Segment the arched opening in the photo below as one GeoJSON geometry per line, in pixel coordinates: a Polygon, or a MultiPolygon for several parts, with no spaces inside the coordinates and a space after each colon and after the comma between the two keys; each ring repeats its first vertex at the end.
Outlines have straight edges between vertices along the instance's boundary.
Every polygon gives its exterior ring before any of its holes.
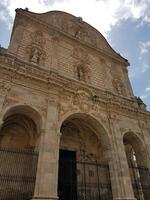
{"type": "Polygon", "coordinates": [[[61,130],[62,135],[60,141],[59,164],[59,174],[58,195],[61,200],[75,200],[86,199],[90,200],[97,199],[107,199],[111,200],[112,198],[111,186],[109,172],[108,154],[110,148],[108,135],[104,129],[99,122],[92,117],[88,115],[82,114],[74,114],[69,117],[62,123],[61,130]]]}
{"type": "Polygon", "coordinates": [[[37,122],[40,118],[34,110],[29,107],[25,106],[18,106],[11,109],[5,114],[3,119],[3,123],[0,128],[0,162],[1,160],[0,169],[0,199],[7,200],[9,199],[14,200],[31,200],[34,190],[36,174],[37,165],[38,157],[38,152],[37,148],[39,143],[39,124],[37,127],[37,122]],[[36,117],[37,121],[34,120],[34,117],[36,117]]]}
{"type": "Polygon", "coordinates": [[[123,140],[125,148],[127,159],[129,167],[132,184],[133,188],[134,194],[137,200],[148,200],[150,197],[150,173],[148,168],[147,155],[145,148],[142,142],[134,133],[130,132],[125,134],[123,140]]]}

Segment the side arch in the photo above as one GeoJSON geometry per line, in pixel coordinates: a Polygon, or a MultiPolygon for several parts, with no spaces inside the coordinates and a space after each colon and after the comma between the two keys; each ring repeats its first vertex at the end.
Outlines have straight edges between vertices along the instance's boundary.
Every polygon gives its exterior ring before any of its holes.
{"type": "Polygon", "coordinates": [[[148,153],[146,147],[142,138],[133,132],[126,132],[123,136],[123,141],[125,149],[126,155],[130,173],[134,195],[136,198],[137,199],[141,199],[148,200],[150,196],[150,190],[149,192],[150,185],[150,181],[149,162],[148,153]]]}
{"type": "Polygon", "coordinates": [[[139,163],[139,165],[143,165],[148,167],[149,165],[149,161],[147,153],[145,144],[143,140],[140,136],[135,133],[130,131],[131,132],[125,132],[123,135],[123,143],[126,144],[130,144],[133,148],[135,152],[137,155],[137,160],[139,163]],[[141,153],[145,155],[146,159],[145,157],[145,160],[141,159],[143,160],[138,159],[138,154],[142,154],[141,153]]]}
{"type": "Polygon", "coordinates": [[[15,114],[22,114],[26,116],[31,118],[33,120],[37,127],[38,134],[40,134],[43,123],[43,121],[42,117],[37,109],[32,107],[28,105],[16,104],[18,105],[13,105],[8,107],[2,111],[2,117],[3,121],[8,117],[15,114]]]}
{"type": "Polygon", "coordinates": [[[15,105],[4,110],[3,111],[3,122],[0,128],[0,159],[1,163],[0,172],[0,199],[13,199],[11,200],[20,199],[24,200],[31,199],[34,192],[35,181],[37,168],[38,158],[38,149],[40,141],[40,136],[42,123],[42,119],[40,115],[36,110],[29,106],[25,105],[15,105]],[[7,181],[5,181],[5,177],[7,177],[7,181]]]}

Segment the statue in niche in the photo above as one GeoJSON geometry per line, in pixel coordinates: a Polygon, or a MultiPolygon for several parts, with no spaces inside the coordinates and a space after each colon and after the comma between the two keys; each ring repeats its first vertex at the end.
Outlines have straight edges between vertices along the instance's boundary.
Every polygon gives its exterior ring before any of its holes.
{"type": "Polygon", "coordinates": [[[26,50],[28,58],[31,63],[38,64],[44,64],[44,62],[46,58],[46,54],[44,50],[44,46],[46,41],[43,35],[43,32],[39,31],[34,31],[36,32],[31,33],[31,42],[29,46],[27,46],[27,50],[26,50]]]}
{"type": "Polygon", "coordinates": [[[79,39],[84,39],[84,37],[88,35],[88,34],[84,27],[82,26],[84,25],[83,21],[81,17],[78,17],[77,20],[76,20],[71,24],[70,29],[72,32],[73,30],[72,34],[75,35],[73,36],[79,39]]]}
{"type": "Polygon", "coordinates": [[[77,66],[77,76],[78,80],[83,81],[85,81],[85,72],[83,67],[81,66],[77,66]]]}
{"type": "Polygon", "coordinates": [[[79,26],[76,30],[74,34],[75,37],[79,39],[83,39],[87,36],[87,32],[81,27],[79,26]]]}
{"type": "Polygon", "coordinates": [[[30,61],[34,63],[39,64],[41,57],[42,53],[41,52],[37,47],[33,47],[31,50],[30,55],[30,61]]]}

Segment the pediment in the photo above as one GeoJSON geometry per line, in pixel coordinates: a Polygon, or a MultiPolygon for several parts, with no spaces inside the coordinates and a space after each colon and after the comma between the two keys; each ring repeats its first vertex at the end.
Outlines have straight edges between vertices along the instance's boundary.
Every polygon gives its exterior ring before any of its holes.
{"type": "Polygon", "coordinates": [[[22,11],[26,13],[25,14],[29,15],[48,25],[53,27],[60,31],[65,33],[71,36],[72,37],[77,39],[98,49],[110,54],[111,55],[125,62],[127,62],[128,61],[114,51],[102,34],[97,30],[93,27],[87,23],[83,21],[81,17],[76,17],[68,13],[60,11],[50,11],[45,13],[41,13],[41,14],[31,12],[24,10],[22,11]]]}

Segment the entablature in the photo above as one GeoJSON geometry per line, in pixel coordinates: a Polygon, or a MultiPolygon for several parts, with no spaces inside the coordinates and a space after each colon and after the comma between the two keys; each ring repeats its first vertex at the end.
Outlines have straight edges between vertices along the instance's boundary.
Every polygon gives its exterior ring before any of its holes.
{"type": "Polygon", "coordinates": [[[90,104],[91,108],[97,111],[97,107],[105,109],[107,111],[113,111],[118,113],[118,114],[130,116],[134,116],[138,115],[139,118],[143,118],[150,119],[150,112],[146,111],[145,106],[143,105],[139,106],[135,98],[127,98],[120,95],[117,95],[109,91],[97,87],[93,87],[92,85],[73,79],[66,77],[54,70],[46,70],[42,68],[38,67],[38,68],[34,65],[24,62],[13,56],[6,53],[0,53],[0,64],[1,74],[0,79],[8,82],[13,82],[13,84],[27,85],[30,88],[41,91],[48,95],[51,90],[54,89],[60,91],[61,95],[66,95],[70,96],[75,97],[82,94],[84,100],[85,102],[85,97],[88,104],[90,104]]]}

